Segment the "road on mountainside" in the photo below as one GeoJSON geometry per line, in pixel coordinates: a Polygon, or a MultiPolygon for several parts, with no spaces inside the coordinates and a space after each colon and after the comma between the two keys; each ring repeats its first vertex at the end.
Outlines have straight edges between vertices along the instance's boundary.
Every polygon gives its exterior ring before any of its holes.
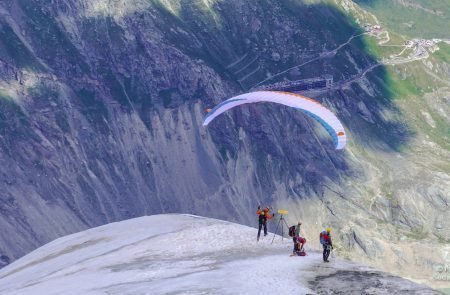
{"type": "MultiPolygon", "coordinates": [[[[379,39],[378,45],[384,47],[401,47],[402,49],[398,54],[392,55],[390,59],[384,59],[380,62],[371,65],[362,70],[357,74],[344,80],[336,82],[331,89],[340,89],[363,78],[366,74],[381,65],[391,65],[402,64],[424,59],[429,57],[428,51],[423,44],[425,42],[417,42],[412,48],[405,44],[399,45],[386,45],[390,40],[389,32],[385,31],[385,37],[377,36],[373,36],[379,39]],[[414,51],[406,57],[401,56],[409,47],[414,51]]],[[[275,74],[263,80],[252,86],[252,89],[268,81],[286,73],[294,69],[303,67],[304,66],[315,61],[326,58],[330,58],[336,55],[339,50],[350,43],[355,38],[365,34],[369,34],[369,32],[365,32],[357,35],[352,35],[348,40],[332,50],[323,52],[318,56],[300,64],[291,67],[275,74]]],[[[301,93],[320,93],[329,91],[329,89],[319,89],[315,90],[301,91],[301,93]]]]}
{"type": "Polygon", "coordinates": [[[319,54],[319,56],[300,64],[289,68],[271,76],[263,80],[252,86],[252,88],[254,88],[272,79],[288,72],[296,68],[299,68],[313,62],[321,59],[333,57],[341,48],[347,45],[355,38],[365,34],[366,33],[360,33],[362,34],[353,35],[345,42],[339,45],[339,46],[332,50],[323,52],[319,54]]]}

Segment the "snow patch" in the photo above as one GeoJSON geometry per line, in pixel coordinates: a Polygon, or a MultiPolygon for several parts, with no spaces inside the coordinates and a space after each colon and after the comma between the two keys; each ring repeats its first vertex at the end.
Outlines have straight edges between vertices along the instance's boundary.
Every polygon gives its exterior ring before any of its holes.
{"type": "MultiPolygon", "coordinates": [[[[373,273],[372,269],[332,258],[332,263],[324,264],[320,253],[308,251],[308,255],[304,257],[291,257],[292,240],[271,234],[256,242],[256,229],[223,221],[182,214],[170,214],[143,217],[105,225],[58,239],[38,249],[0,270],[0,294],[63,294],[67,295],[90,294],[203,294],[303,294],[314,293],[310,286],[317,285],[316,276],[331,277],[338,272],[345,277],[363,271],[373,273]]],[[[353,284],[339,283],[340,292],[349,288],[353,284]]]]}
{"type": "Polygon", "coordinates": [[[436,124],[432,117],[428,112],[424,111],[421,112],[421,113],[424,117],[428,125],[429,125],[433,128],[436,128],[436,124]]]}

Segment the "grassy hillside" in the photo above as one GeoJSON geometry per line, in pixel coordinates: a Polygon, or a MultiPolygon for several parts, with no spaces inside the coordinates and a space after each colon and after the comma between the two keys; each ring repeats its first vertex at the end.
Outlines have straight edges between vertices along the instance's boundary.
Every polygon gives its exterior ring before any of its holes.
{"type": "Polygon", "coordinates": [[[380,21],[394,31],[410,37],[431,38],[450,38],[449,32],[450,16],[450,0],[362,0],[355,0],[355,2],[376,15],[380,21]]]}

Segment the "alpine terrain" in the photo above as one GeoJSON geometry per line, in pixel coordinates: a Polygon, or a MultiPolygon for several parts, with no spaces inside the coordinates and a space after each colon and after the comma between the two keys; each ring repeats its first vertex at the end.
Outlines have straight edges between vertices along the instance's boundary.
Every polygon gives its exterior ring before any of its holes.
{"type": "Polygon", "coordinates": [[[439,294],[429,288],[364,266],[336,259],[325,266],[321,262],[321,254],[310,251],[305,257],[288,257],[292,241],[279,237],[266,237],[258,243],[252,238],[255,229],[227,222],[195,216],[171,215],[166,214],[143,217],[105,225],[58,239],[38,249],[0,270],[0,293],[5,294],[75,294],[252,294],[327,294],[327,290],[337,293],[356,294],[394,294],[399,292],[410,294],[439,294]]]}
{"type": "MultiPolygon", "coordinates": [[[[289,225],[302,221],[308,245],[319,250],[319,232],[331,226],[335,255],[438,289],[450,289],[450,0],[278,0],[33,0],[1,0],[0,5],[0,229],[0,265],[4,266],[57,238],[113,222],[159,213],[189,213],[238,223],[254,227],[258,225],[257,205],[288,210],[286,218],[289,225]],[[277,90],[298,93],[318,101],[333,112],[346,129],[347,146],[337,151],[326,130],[306,113],[282,105],[266,103],[239,106],[219,116],[206,127],[202,122],[210,109],[228,98],[255,90],[277,90]]],[[[256,232],[249,231],[252,241],[256,241],[256,232]]],[[[277,216],[268,228],[274,231],[277,216]]],[[[43,256],[31,263],[45,263],[43,256]]]]}

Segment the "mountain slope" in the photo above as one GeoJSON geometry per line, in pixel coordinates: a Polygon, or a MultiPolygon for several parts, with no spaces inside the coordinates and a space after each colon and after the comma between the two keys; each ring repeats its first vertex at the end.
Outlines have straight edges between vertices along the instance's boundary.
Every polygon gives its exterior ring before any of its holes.
{"type": "Polygon", "coordinates": [[[444,41],[438,44],[439,49],[417,46],[405,48],[406,39],[390,32],[366,32],[365,23],[380,24],[377,18],[352,1],[172,1],[111,1],[107,0],[47,1],[4,0],[0,4],[0,223],[4,234],[0,236],[1,264],[7,264],[45,243],[64,235],[111,222],[149,214],[172,212],[193,213],[252,225],[256,224],[255,209],[259,203],[290,210],[289,222],[304,221],[308,239],[316,242],[316,235],[324,226],[332,225],[340,255],[382,267],[386,270],[431,283],[438,283],[433,278],[435,266],[446,262],[449,242],[450,166],[448,47],[444,41]],[[322,127],[297,111],[269,105],[243,107],[219,118],[206,129],[201,127],[204,111],[224,99],[258,85],[316,77],[332,74],[335,83],[332,89],[307,93],[332,109],[344,123],[349,135],[349,146],[344,152],[336,152],[322,127]]]}
{"type": "Polygon", "coordinates": [[[157,215],[134,219],[99,227],[58,239],[34,251],[0,271],[0,292],[11,294],[168,294],[176,293],[197,294],[213,293],[218,294],[271,294],[275,292],[286,294],[302,294],[328,291],[354,293],[388,294],[392,292],[407,292],[411,294],[437,294],[426,287],[378,272],[369,268],[335,259],[327,265],[322,264],[320,253],[310,252],[306,257],[289,257],[292,241],[277,236],[271,245],[272,234],[257,243],[255,239],[256,229],[221,221],[192,216],[174,215],[157,215]]]}
{"type": "MultiPolygon", "coordinates": [[[[211,10],[205,9],[203,4],[177,6],[176,2],[151,2],[127,1],[108,6],[106,1],[90,1],[64,2],[49,6],[42,2],[6,1],[2,3],[2,29],[11,42],[2,42],[2,140],[2,224],[7,236],[14,236],[14,240],[1,241],[1,253],[13,259],[41,244],[66,233],[113,221],[151,213],[166,212],[197,212],[224,219],[233,218],[249,225],[253,220],[254,205],[262,201],[272,202],[279,198],[274,195],[278,183],[293,183],[284,193],[291,191],[297,195],[322,194],[315,191],[326,178],[337,179],[340,173],[349,173],[343,155],[326,155],[334,150],[327,143],[319,150],[312,130],[318,127],[303,116],[287,109],[249,108],[237,113],[234,120],[224,117],[208,130],[200,127],[204,109],[252,84],[238,80],[260,68],[251,78],[256,81],[279,68],[306,59],[296,52],[307,55],[319,53],[325,40],[327,49],[336,47],[347,40],[355,30],[336,9],[325,5],[298,7],[303,16],[298,23],[289,1],[283,4],[226,2],[211,4],[211,10]],[[336,34],[323,33],[306,19],[311,14],[322,15],[335,25],[336,34]],[[228,70],[228,66],[244,56],[262,56],[248,67],[228,70]],[[275,51],[285,56],[277,63],[270,58],[275,51]],[[281,124],[288,128],[271,128],[281,124]],[[296,146],[303,146],[301,154],[296,146]]],[[[371,63],[358,42],[352,48],[353,55],[364,64],[371,63]]],[[[329,67],[337,75],[345,75],[319,60],[313,65],[317,73],[304,72],[309,76],[324,73],[318,68],[329,67]]],[[[331,96],[337,105],[340,96],[331,96]]]]}

